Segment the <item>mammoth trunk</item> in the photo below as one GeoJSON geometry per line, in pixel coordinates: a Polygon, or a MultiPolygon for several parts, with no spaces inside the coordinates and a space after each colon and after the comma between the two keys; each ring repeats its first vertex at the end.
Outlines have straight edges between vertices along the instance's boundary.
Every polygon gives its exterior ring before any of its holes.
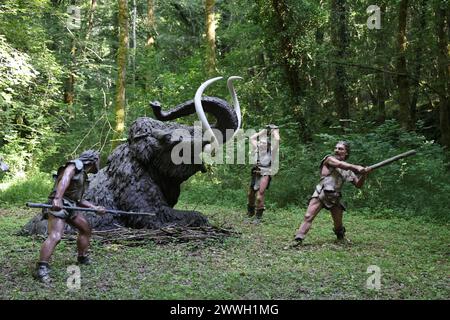
{"type": "MultiPolygon", "coordinates": [[[[226,142],[226,130],[231,129],[235,132],[238,128],[238,119],[235,112],[225,100],[214,97],[202,97],[201,101],[205,112],[211,115],[216,119],[216,123],[211,127],[220,131],[223,138],[222,143],[226,142]]],[[[181,104],[166,112],[162,111],[160,103],[152,103],[151,106],[153,109],[154,114],[157,119],[163,121],[168,121],[173,120],[193,114],[196,112],[194,100],[190,100],[182,104],[181,104]]]]}

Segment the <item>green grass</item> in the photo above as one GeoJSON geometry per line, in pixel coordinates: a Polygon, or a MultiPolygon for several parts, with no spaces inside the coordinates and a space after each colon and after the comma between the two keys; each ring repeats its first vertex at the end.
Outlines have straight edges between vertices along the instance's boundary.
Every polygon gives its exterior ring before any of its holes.
{"type": "MultiPolygon", "coordinates": [[[[220,241],[215,240],[157,245],[151,242],[139,247],[130,247],[119,245],[101,245],[94,241],[90,250],[94,265],[81,268],[81,290],[69,290],[66,285],[67,277],[66,268],[74,263],[76,256],[76,242],[64,241],[59,244],[51,262],[54,284],[52,288],[45,287],[33,279],[31,274],[37,260],[41,241],[14,235],[36,212],[24,209],[0,209],[0,299],[7,299],[446,299],[450,298],[449,276],[450,272],[449,225],[440,225],[416,219],[372,218],[366,214],[360,216],[354,211],[344,217],[350,243],[337,245],[332,229],[331,217],[327,211],[321,211],[303,247],[283,249],[289,244],[305,209],[266,210],[264,223],[258,226],[247,222],[242,209],[233,209],[216,206],[199,206],[195,209],[204,212],[213,224],[234,229],[241,235],[220,241]],[[381,267],[381,290],[371,290],[366,288],[367,269],[371,264],[381,267]]],[[[193,209],[195,205],[179,204],[180,208],[193,209]]]]}
{"type": "Polygon", "coordinates": [[[0,180],[0,207],[12,207],[25,205],[25,202],[32,200],[32,202],[46,201],[49,193],[53,185],[51,174],[38,172],[26,177],[20,178],[10,177],[6,179],[0,180]]]}

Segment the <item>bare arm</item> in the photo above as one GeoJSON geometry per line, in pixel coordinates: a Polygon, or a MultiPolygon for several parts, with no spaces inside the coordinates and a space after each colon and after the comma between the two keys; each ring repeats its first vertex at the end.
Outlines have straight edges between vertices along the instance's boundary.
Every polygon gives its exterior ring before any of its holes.
{"type": "Polygon", "coordinates": [[[353,180],[353,184],[354,184],[356,188],[362,188],[367,177],[367,176],[370,170],[365,172],[360,175],[359,174],[355,180],[353,180]]]}
{"type": "Polygon", "coordinates": [[[272,133],[272,144],[273,150],[279,151],[278,150],[279,143],[280,141],[280,137],[279,132],[278,130],[274,130],[272,133]]]}
{"type": "Polygon", "coordinates": [[[326,164],[331,166],[333,167],[340,168],[344,170],[349,170],[355,173],[357,178],[353,180],[353,185],[354,183],[355,187],[360,188],[363,186],[368,174],[371,170],[369,167],[365,167],[358,165],[351,164],[344,161],[339,160],[334,157],[330,157],[326,159],[326,164]]]}
{"type": "Polygon", "coordinates": [[[274,172],[277,172],[279,168],[278,158],[279,146],[280,139],[279,132],[278,130],[274,130],[272,133],[272,144],[271,146],[272,166],[274,170],[274,172]]]}
{"type": "Polygon", "coordinates": [[[254,150],[257,148],[257,138],[259,135],[259,133],[256,133],[250,137],[250,140],[249,140],[253,151],[254,150]]]}
{"type": "Polygon", "coordinates": [[[84,199],[83,199],[79,202],[78,203],[80,207],[82,207],[91,208],[97,210],[98,213],[103,214],[104,214],[106,209],[102,206],[97,206],[88,201],[84,199]]]}
{"type": "Polygon", "coordinates": [[[251,148],[251,151],[253,155],[257,150],[258,146],[258,137],[262,135],[267,133],[266,130],[261,130],[261,131],[256,133],[251,136],[250,136],[249,140],[251,148]]]}
{"type": "Polygon", "coordinates": [[[90,202],[84,199],[82,199],[82,200],[78,202],[78,204],[80,207],[91,208],[95,209],[96,206],[90,202]]]}
{"type": "Polygon", "coordinates": [[[53,211],[57,211],[61,210],[63,206],[62,199],[64,195],[65,192],[70,184],[71,180],[75,174],[75,165],[73,164],[69,164],[64,170],[62,174],[63,175],[56,188],[56,193],[54,198],[52,202],[52,209],[53,211]]]}
{"type": "Polygon", "coordinates": [[[351,164],[344,161],[339,160],[334,157],[331,156],[326,159],[325,164],[330,166],[332,167],[339,168],[345,170],[349,170],[357,174],[363,173],[366,171],[365,167],[358,165],[351,164]]]}

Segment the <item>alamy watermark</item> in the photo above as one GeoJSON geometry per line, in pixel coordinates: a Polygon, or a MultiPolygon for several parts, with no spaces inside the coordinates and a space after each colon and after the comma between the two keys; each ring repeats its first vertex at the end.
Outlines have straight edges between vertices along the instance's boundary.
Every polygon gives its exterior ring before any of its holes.
{"type": "Polygon", "coordinates": [[[72,30],[73,29],[80,29],[81,27],[81,12],[80,8],[74,5],[70,5],[67,9],[67,13],[70,15],[67,17],[66,24],[67,28],[72,30]]]}
{"type": "Polygon", "coordinates": [[[379,266],[375,265],[369,265],[367,269],[366,273],[371,273],[366,282],[366,288],[370,290],[380,290],[381,288],[381,270],[379,266]]]}
{"type": "Polygon", "coordinates": [[[203,131],[201,122],[198,121],[194,123],[194,131],[193,135],[188,129],[177,129],[172,132],[171,137],[171,141],[175,144],[171,151],[171,160],[175,165],[186,164],[201,164],[205,163],[212,164],[257,164],[266,166],[271,170],[271,174],[277,174],[279,167],[279,147],[278,134],[276,130],[264,129],[258,132],[253,129],[245,130],[240,129],[236,131],[228,129],[224,133],[217,129],[203,131]],[[227,142],[221,145],[222,140],[227,142]],[[251,153],[247,153],[247,148],[251,153]],[[248,148],[246,146],[248,142],[248,148]]]}
{"type": "Polygon", "coordinates": [[[367,26],[370,30],[375,29],[381,29],[381,11],[379,6],[375,5],[371,5],[367,8],[366,12],[371,15],[368,17],[367,22],[367,26]]]}
{"type": "Polygon", "coordinates": [[[69,276],[67,279],[66,285],[69,290],[77,290],[81,289],[81,272],[79,266],[75,265],[71,265],[67,267],[67,274],[68,272],[69,276]]]}

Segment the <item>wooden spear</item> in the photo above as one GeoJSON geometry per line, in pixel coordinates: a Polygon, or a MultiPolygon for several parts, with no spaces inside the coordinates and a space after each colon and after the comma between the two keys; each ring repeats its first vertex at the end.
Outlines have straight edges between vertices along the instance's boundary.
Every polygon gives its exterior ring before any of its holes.
{"type": "Polygon", "coordinates": [[[393,157],[382,161],[378,163],[372,165],[367,168],[369,168],[373,170],[387,165],[395,161],[411,156],[416,154],[416,152],[415,150],[411,150],[393,157]]]}

